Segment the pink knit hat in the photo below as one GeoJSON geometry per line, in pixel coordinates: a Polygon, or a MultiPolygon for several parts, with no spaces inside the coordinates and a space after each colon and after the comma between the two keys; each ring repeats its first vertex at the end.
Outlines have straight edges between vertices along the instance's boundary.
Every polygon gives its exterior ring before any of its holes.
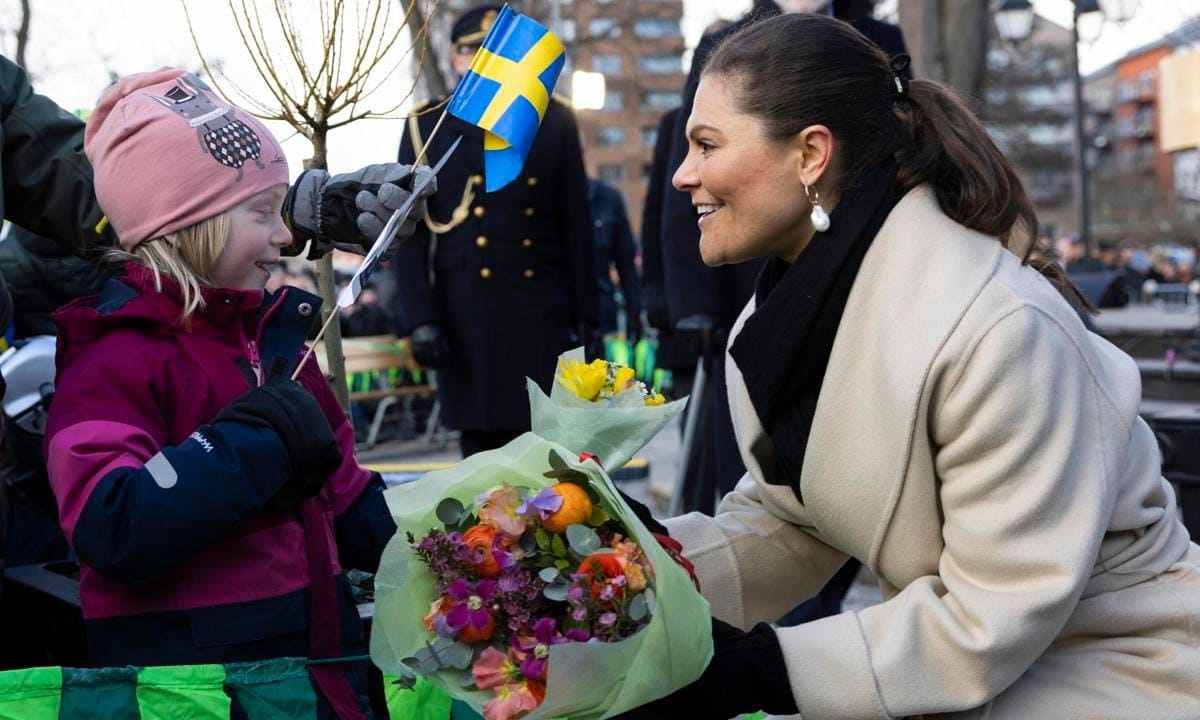
{"type": "Polygon", "coordinates": [[[219,214],[267,188],[289,182],[288,164],[276,139],[257,119],[224,102],[188,73],[177,69],[163,68],[157,71],[126,76],[105,92],[87,122],[83,149],[93,166],[95,194],[126,251],[145,241],[182,229],[219,214]]]}

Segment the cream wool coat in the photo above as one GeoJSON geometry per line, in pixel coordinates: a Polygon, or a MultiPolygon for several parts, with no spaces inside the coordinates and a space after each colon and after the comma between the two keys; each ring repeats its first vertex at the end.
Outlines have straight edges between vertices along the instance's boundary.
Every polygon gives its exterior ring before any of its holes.
{"type": "MultiPolygon", "coordinates": [[[[849,555],[861,559],[880,580],[884,603],[778,632],[798,708],[805,719],[923,716],[1027,720],[1049,718],[1200,718],[1200,551],[1177,518],[1174,490],[1160,477],[1160,454],[1151,431],[1137,414],[1141,383],[1134,361],[1087,330],[1051,284],[992,239],[959,226],[942,213],[931,190],[920,187],[904,197],[887,219],[863,261],[839,327],[812,426],[802,473],[803,506],[788,485],[764,482],[780,472],[734,361],[727,362],[731,408],[747,474],[711,518],[695,512],[666,522],[693,562],[714,616],[743,628],[776,618],[817,591],[849,555]]],[[[751,299],[732,335],[755,308],[751,299]]]]}

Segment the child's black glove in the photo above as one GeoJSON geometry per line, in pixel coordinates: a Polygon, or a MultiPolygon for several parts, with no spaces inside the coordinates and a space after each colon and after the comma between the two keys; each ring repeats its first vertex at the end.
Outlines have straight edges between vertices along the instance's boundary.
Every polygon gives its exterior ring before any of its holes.
{"type": "Polygon", "coordinates": [[[328,478],[342,463],[342,454],[324,412],[312,394],[298,382],[281,377],[272,377],[267,383],[248,392],[233,401],[217,415],[213,422],[232,421],[252,426],[270,428],[281,438],[291,463],[291,477],[268,504],[275,509],[286,509],[305,499],[317,495],[328,478]]]}

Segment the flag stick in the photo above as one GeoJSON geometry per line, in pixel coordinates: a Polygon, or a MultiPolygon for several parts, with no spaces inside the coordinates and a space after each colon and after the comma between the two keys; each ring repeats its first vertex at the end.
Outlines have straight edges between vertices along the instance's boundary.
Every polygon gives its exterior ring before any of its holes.
{"type": "MultiPolygon", "coordinates": [[[[312,355],[317,345],[323,338],[326,331],[339,310],[339,305],[335,302],[330,313],[291,376],[291,380],[296,380],[301,372],[303,367],[312,355]]],[[[413,166],[418,165],[424,157],[434,137],[440,128],[446,116],[446,112],[444,109],[439,119],[420,153],[414,161],[413,166]]],[[[443,159],[434,170],[435,174],[451,153],[456,149],[459,142],[455,142],[443,159]]]]}

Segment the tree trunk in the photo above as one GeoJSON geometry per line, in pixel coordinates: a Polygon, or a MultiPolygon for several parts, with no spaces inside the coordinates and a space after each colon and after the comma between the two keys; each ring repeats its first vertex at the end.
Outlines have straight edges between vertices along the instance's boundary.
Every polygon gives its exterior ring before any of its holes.
{"type": "MultiPolygon", "coordinates": [[[[339,319],[335,317],[329,324],[323,339],[326,356],[327,377],[338,400],[351,422],[348,385],[339,319]]],[[[338,312],[336,302],[337,292],[332,263],[332,251],[317,261],[317,276],[319,292],[323,300],[321,318],[323,323],[328,320],[330,315],[338,312]]],[[[326,169],[326,130],[316,130],[311,140],[313,148],[312,157],[305,162],[305,169],[326,169]]]]}
{"type": "Polygon", "coordinates": [[[988,4],[983,2],[964,2],[960,0],[906,0],[899,4],[900,22],[913,63],[914,77],[943,82],[958,90],[976,111],[981,105],[986,74],[986,62],[991,16],[988,4]]]}
{"type": "MultiPolygon", "coordinates": [[[[450,88],[441,70],[441,56],[440,49],[432,38],[427,34],[424,60],[418,80],[423,80],[429,96],[443,98],[449,94],[450,88]]],[[[426,26],[429,20],[421,6],[421,0],[399,0],[402,10],[409,15],[408,25],[410,33],[414,39],[426,26]]]]}
{"type": "Polygon", "coordinates": [[[30,0],[21,0],[21,21],[16,33],[16,48],[14,60],[16,64],[24,68],[26,67],[26,51],[28,44],[30,32],[31,16],[30,0]]]}

